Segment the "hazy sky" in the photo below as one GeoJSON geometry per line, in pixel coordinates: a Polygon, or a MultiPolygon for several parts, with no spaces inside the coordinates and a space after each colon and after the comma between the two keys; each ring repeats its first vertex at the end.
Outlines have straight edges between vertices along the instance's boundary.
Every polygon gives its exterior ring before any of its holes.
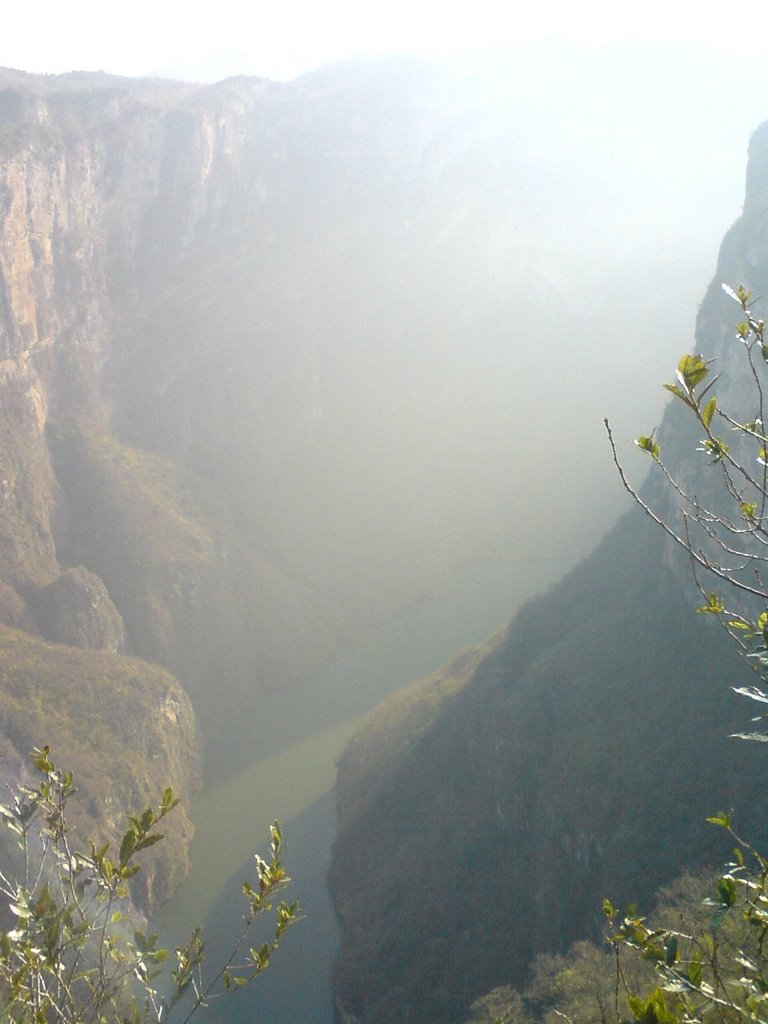
{"type": "Polygon", "coordinates": [[[178,0],[137,0],[119,5],[101,0],[33,0],[23,4],[13,0],[3,6],[0,65],[41,72],[102,69],[116,74],[139,75],[152,74],[209,81],[237,73],[287,79],[333,60],[404,53],[436,57],[466,49],[506,48],[548,38],[594,43],[631,40],[693,45],[731,52],[768,52],[768,8],[763,0],[743,0],[739,5],[692,5],[689,0],[645,0],[641,4],[618,0],[547,0],[501,3],[490,0],[446,4],[444,0],[391,0],[377,5],[356,0],[271,0],[259,3],[228,0],[194,5],[178,0]]]}

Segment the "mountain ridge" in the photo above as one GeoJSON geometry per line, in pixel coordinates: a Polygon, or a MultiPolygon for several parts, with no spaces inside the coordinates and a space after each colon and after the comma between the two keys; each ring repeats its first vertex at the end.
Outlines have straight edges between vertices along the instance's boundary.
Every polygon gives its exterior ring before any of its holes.
{"type": "MultiPolygon", "coordinates": [[[[736,129],[717,125],[715,160],[693,162],[669,96],[652,102],[627,68],[622,91],[601,91],[593,55],[547,70],[529,57],[479,78],[410,62],[331,69],[293,84],[237,79],[208,86],[77,73],[52,77],[0,71],[0,610],[9,628],[25,627],[42,653],[38,695],[56,694],[55,640],[77,641],[81,663],[120,681],[124,655],[143,659],[139,680],[161,669],[174,674],[195,707],[179,727],[189,789],[196,772],[193,731],[217,738],[240,707],[256,708],[262,695],[302,680],[369,624],[382,621],[435,589],[466,560],[492,557],[499,542],[562,557],[590,547],[621,505],[604,483],[580,487],[599,442],[582,417],[606,389],[629,376],[638,402],[661,344],[635,347],[639,252],[659,252],[658,237],[673,238],[662,259],[677,299],[694,277],[690,220],[681,211],[704,191],[710,208],[727,178],[723,161],[736,129]],[[677,237],[651,226],[659,195],[677,197],[677,237]],[[601,344],[605,308],[622,326],[622,347],[601,344]],[[624,126],[624,104],[631,113],[617,143],[601,126],[624,126]],[[671,151],[659,161],[647,139],[671,151]]],[[[137,683],[136,726],[151,729],[157,713],[146,684],[137,683]]],[[[674,334],[676,310],[663,316],[649,299],[643,320],[674,334]]],[[[143,758],[137,770],[163,785],[167,763],[143,758]]],[[[60,763],[87,756],[87,736],[81,749],[56,752],[60,763]]],[[[113,795],[122,791],[117,767],[110,778],[113,795]]],[[[9,717],[4,734],[23,734],[9,717]]],[[[74,719],[62,728],[75,744],[74,719]]]]}

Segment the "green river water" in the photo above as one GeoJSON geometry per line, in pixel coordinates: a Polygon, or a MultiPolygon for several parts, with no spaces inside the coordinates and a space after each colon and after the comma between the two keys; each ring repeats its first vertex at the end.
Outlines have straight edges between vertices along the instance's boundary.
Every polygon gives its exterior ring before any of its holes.
{"type": "Polygon", "coordinates": [[[207,1024],[334,1024],[329,975],[338,944],[337,925],[325,884],[335,825],[335,763],[348,739],[372,707],[390,691],[437,668],[465,646],[482,641],[510,618],[519,603],[553,583],[569,566],[556,559],[506,563],[502,560],[480,564],[457,575],[443,592],[410,608],[402,617],[364,632],[353,646],[299,687],[261,699],[257,708],[234,710],[232,726],[211,740],[206,755],[206,785],[190,809],[197,831],[190,850],[191,875],[154,923],[166,943],[180,942],[196,924],[203,923],[210,963],[220,962],[240,922],[242,880],[252,876],[252,852],[265,842],[271,820],[278,818],[286,838],[285,863],[293,880],[287,898],[299,898],[305,918],[289,931],[279,952],[266,973],[253,986],[215,1003],[199,1019],[207,1024]]]}

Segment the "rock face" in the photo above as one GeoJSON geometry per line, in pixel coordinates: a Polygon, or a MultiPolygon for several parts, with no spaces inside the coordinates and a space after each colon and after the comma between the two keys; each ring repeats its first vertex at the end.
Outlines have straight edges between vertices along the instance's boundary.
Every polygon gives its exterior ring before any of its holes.
{"type": "MultiPolygon", "coordinates": [[[[0,660],[3,684],[0,693],[0,768],[5,785],[29,782],[29,750],[49,742],[57,765],[74,773],[79,790],[69,810],[80,843],[90,836],[115,843],[126,829],[126,816],[158,802],[164,788],[170,785],[184,800],[163,825],[167,838],[145,861],[132,895],[143,910],[150,910],[169,897],[188,869],[187,849],[193,832],[186,808],[197,783],[197,750],[194,717],[189,699],[179,684],[169,673],[138,659],[120,656],[111,652],[50,643],[28,633],[0,625],[0,660]]],[[[0,840],[6,865],[15,846],[14,837],[3,829],[0,840]]]]}
{"type": "MultiPolygon", "coordinates": [[[[47,78],[0,70],[0,621],[27,638],[24,699],[7,703],[0,729],[23,762],[26,746],[51,740],[59,764],[81,764],[99,731],[76,729],[88,689],[77,677],[114,680],[124,699],[98,701],[110,729],[135,753],[132,780],[192,780],[192,716],[182,697],[160,698],[156,672],[165,671],[165,693],[187,693],[209,733],[224,726],[236,709],[302,677],[360,628],[430,591],[460,559],[489,553],[490,537],[513,538],[520,552],[547,545],[554,559],[597,534],[592,493],[579,500],[584,441],[562,429],[585,405],[584,373],[573,389],[574,351],[588,367],[604,299],[628,323],[637,319],[634,228],[652,199],[638,197],[646,172],[620,160],[613,180],[631,180],[623,197],[601,185],[611,154],[627,151],[596,140],[578,167],[550,142],[566,124],[581,153],[582,117],[606,96],[604,79],[578,92],[571,71],[559,62],[570,106],[554,95],[532,116],[533,95],[546,96],[554,71],[535,60],[526,68],[491,69],[479,94],[474,72],[457,79],[412,61],[332,68],[287,85],[237,79],[206,87],[75,74],[47,78]],[[75,659],[55,737],[31,735],[25,722],[49,728],[27,710],[62,698],[57,658],[75,659]],[[532,474],[543,504],[569,503],[556,543],[519,481],[532,474]],[[604,288],[604,246],[612,256],[611,291],[578,321],[578,298],[604,288]],[[546,350],[546,403],[559,415],[543,417],[536,388],[546,350]],[[177,727],[178,764],[154,755],[168,746],[177,727]],[[131,673],[117,651],[123,646],[138,667],[131,673]]],[[[107,809],[144,793],[122,777],[128,762],[109,756],[96,803],[109,830],[107,809]]],[[[643,374],[645,352],[631,358],[632,336],[605,354],[604,376],[589,385],[595,395],[615,373],[643,374]]],[[[632,146],[670,106],[667,96],[645,125],[632,121],[632,146]]],[[[687,201],[692,185],[682,162],[676,195],[687,201]]],[[[667,143],[674,148],[680,120],[668,118],[667,143]]],[[[643,235],[641,249],[657,252],[656,237],[643,235]]],[[[681,216],[687,238],[701,219],[681,216]]],[[[621,118],[599,108],[602,123],[622,124],[621,118]]],[[[656,295],[642,324],[653,322],[656,295]]],[[[690,266],[675,253],[671,268],[690,266]]]]}
{"type": "MultiPolygon", "coordinates": [[[[636,231],[643,171],[625,160],[614,176],[627,191],[589,188],[589,203],[575,200],[584,179],[599,181],[620,149],[608,141],[585,148],[558,134],[557,116],[578,137],[593,85],[574,86],[582,71],[558,62],[573,110],[542,87],[554,72],[535,61],[456,77],[414,61],[328,69],[287,85],[238,78],[207,87],[82,75],[46,77],[0,72],[0,576],[29,604],[67,568],[81,565],[101,579],[124,622],[128,651],[161,664],[180,678],[206,719],[218,713],[221,682],[239,700],[291,682],[327,657],[361,624],[387,615],[436,586],[456,562],[511,536],[522,551],[553,543],[519,483],[531,474],[548,504],[570,503],[552,557],[597,537],[595,502],[577,497],[583,442],[561,430],[616,373],[643,374],[644,360],[626,343],[601,352],[601,378],[574,390],[568,378],[574,351],[594,345],[601,302],[579,319],[579,297],[604,287],[605,244],[611,251],[611,307],[632,327],[637,309],[633,245],[656,253],[656,240],[636,231]],[[547,351],[547,402],[560,416],[540,417],[541,398],[529,384],[547,351]]],[[[680,132],[667,100],[632,131],[633,144],[662,122],[671,151],[680,132]]],[[[691,177],[673,185],[688,201],[691,177]]]]}
{"type": "MultiPolygon", "coordinates": [[[[651,895],[656,887],[699,860],[723,862],[731,852],[704,819],[717,807],[736,808],[741,829],[764,843],[768,767],[761,744],[739,744],[727,735],[745,729],[750,712],[734,698],[729,686],[752,677],[716,628],[692,612],[702,602],[690,580],[690,567],[639,510],[632,510],[582,564],[549,594],[526,606],[448,706],[439,708],[428,731],[378,778],[368,778],[365,803],[348,798],[362,787],[344,774],[381,761],[375,720],[340,764],[340,828],[330,877],[344,936],[334,981],[340,1019],[372,1024],[465,1020],[470,1001],[498,985],[522,983],[533,956],[600,933],[600,907],[605,896],[620,906],[651,895]]],[[[723,242],[717,275],[699,312],[696,345],[723,373],[717,391],[724,407],[741,411],[753,387],[742,378],[734,329],[740,309],[722,294],[720,282],[743,283],[757,296],[768,294],[768,223],[766,213],[768,126],[752,138],[745,212],[723,242]]],[[[702,466],[683,458],[697,443],[677,402],[668,411],[658,439],[689,493],[706,494],[702,466]]],[[[676,503],[653,482],[645,490],[650,501],[669,517],[676,503]]]]}
{"type": "Polygon", "coordinates": [[[59,577],[41,591],[38,602],[42,633],[49,640],[78,647],[121,652],[125,646],[125,637],[122,618],[112,602],[101,579],[82,567],[65,570],[59,577]]]}

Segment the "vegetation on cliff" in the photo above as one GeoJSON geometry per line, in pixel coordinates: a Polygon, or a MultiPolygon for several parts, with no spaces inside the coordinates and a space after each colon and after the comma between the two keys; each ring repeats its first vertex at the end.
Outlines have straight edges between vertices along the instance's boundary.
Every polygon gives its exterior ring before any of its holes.
{"type": "Polygon", "coordinates": [[[344,827],[347,816],[353,820],[363,812],[368,802],[410,749],[416,745],[449,703],[472,677],[481,659],[493,645],[493,639],[486,644],[466,649],[437,671],[396,691],[381,702],[375,712],[356,733],[345,749],[338,763],[337,798],[339,811],[345,816],[339,826],[344,827]]]}
{"type": "MultiPolygon", "coordinates": [[[[125,809],[145,805],[155,795],[159,776],[187,799],[197,786],[197,759],[194,717],[189,700],[176,679],[155,665],[105,651],[83,649],[46,642],[39,637],[0,625],[0,772],[7,783],[27,779],[26,764],[29,752],[41,737],[55,739],[58,750],[76,774],[85,798],[79,801],[71,819],[82,837],[93,833],[115,843],[125,809]]],[[[173,842],[153,853],[134,891],[140,906],[146,911],[165,901],[187,872],[187,847],[193,830],[186,811],[181,807],[167,827],[173,842]]],[[[4,859],[10,854],[7,843],[1,847],[4,859]]]]}
{"type": "MultiPolygon", "coordinates": [[[[609,248],[619,307],[613,314],[640,341],[651,316],[667,324],[670,306],[654,295],[638,318],[637,253],[660,250],[653,235],[636,245],[640,201],[652,208],[638,154],[664,148],[638,121],[649,107],[645,87],[632,117],[606,116],[604,80],[586,97],[567,68],[567,115],[558,98],[541,117],[511,79],[486,81],[504,101],[491,117],[473,99],[477,81],[452,83],[419,64],[332,69],[289,86],[238,80],[203,88],[75,75],[58,79],[0,73],[0,622],[25,631],[38,676],[24,698],[50,694],[55,723],[75,743],[56,689],[63,673],[74,709],[94,696],[88,665],[116,675],[115,708],[96,700],[106,719],[87,718],[99,752],[123,695],[135,714],[124,727],[152,734],[154,709],[138,666],[137,702],[130,706],[120,660],[104,651],[48,647],[36,634],[93,648],[125,648],[172,671],[215,725],[233,714],[222,693],[255,705],[268,688],[286,685],[328,656],[355,629],[402,606],[492,535],[525,548],[588,549],[610,512],[582,482],[590,440],[574,425],[589,401],[585,370],[599,335],[588,313],[576,330],[578,298],[604,287],[604,258],[586,254],[597,230],[609,248]],[[566,372],[550,374],[547,417],[527,372],[540,374],[542,348],[560,368],[580,359],[580,388],[566,372]],[[631,125],[631,146],[605,146],[580,127],[595,108],[603,124],[631,125]],[[626,160],[629,202],[602,184],[611,179],[610,149],[626,160]],[[584,165],[563,156],[563,138],[594,139],[584,165]],[[79,616],[74,601],[90,593],[104,614],[79,616]],[[521,480],[534,479],[538,502],[526,528],[531,503],[521,480]],[[583,202],[577,179],[601,183],[583,202]],[[72,606],[68,620],[56,612],[60,597],[72,606]],[[536,323],[540,346],[530,347],[530,324],[536,323]],[[556,508],[556,531],[540,512],[556,508]]],[[[403,821],[413,861],[373,840],[372,851],[391,867],[385,901],[385,971],[395,972],[395,891],[413,892],[432,839],[439,843],[436,899],[457,911],[489,891],[482,872],[498,860],[503,884],[531,911],[533,949],[559,931],[530,893],[584,890],[583,915],[604,844],[618,865],[609,825],[626,839],[618,782],[607,804],[598,783],[620,771],[644,796],[682,768],[674,755],[656,765],[629,726],[646,673],[671,674],[691,643],[690,671],[706,683],[706,642],[685,630],[660,653],[625,635],[677,622],[679,608],[662,595],[681,574],[649,571],[657,552],[641,531],[637,557],[616,561],[627,580],[587,607],[578,586],[525,621],[525,637],[510,632],[473,668],[424,693],[398,718],[407,744],[389,726],[366,740],[356,756],[371,789],[349,786],[355,820],[375,822],[376,801],[386,798],[392,835],[403,821]],[[572,800],[552,801],[564,828],[538,809],[549,789],[560,798],[571,779],[582,779],[572,800]],[[452,800],[468,832],[449,835],[440,822],[452,800]],[[559,862],[550,882],[535,860],[540,847],[559,862]],[[397,812],[397,798],[409,800],[412,773],[421,773],[411,811],[397,812]],[[434,802],[428,791],[439,775],[451,794],[434,802]],[[596,727],[608,736],[593,752],[586,744],[596,727]],[[477,781],[485,810],[474,809],[469,791],[477,781]],[[650,591],[660,608],[638,612],[650,591]]],[[[618,372],[640,379],[649,351],[625,338],[607,351],[597,392],[618,372]]],[[[79,776],[106,828],[111,806],[88,771],[79,776]]],[[[140,751],[134,771],[164,782],[164,764],[140,751]]],[[[684,165],[665,153],[687,203],[693,186],[684,165]]],[[[349,920],[365,874],[358,863],[350,873],[349,920]]],[[[530,952],[511,942],[498,952],[521,966],[530,952]]],[[[648,728],[673,728],[684,712],[674,709],[671,723],[652,711],[648,728]]],[[[25,750],[7,739],[11,780],[25,750]]],[[[6,720],[27,744],[19,703],[6,720]]],[[[13,640],[6,675],[15,679],[21,641],[13,640]]],[[[443,986],[439,949],[426,988],[443,986]]],[[[419,921],[408,933],[426,951],[427,928],[419,921]]],[[[674,253],[669,264],[690,276],[691,260],[674,253]]],[[[467,949],[481,924],[470,907],[467,949]]],[[[686,239],[703,218],[682,215],[686,239]]],[[[671,118],[668,144],[679,138],[679,119],[671,118]]],[[[540,80],[556,96],[550,66],[540,80]]],[[[486,980],[465,971],[473,992],[486,980]]],[[[446,934],[462,934],[446,916],[446,934]]]]}
{"type": "MultiPolygon", "coordinates": [[[[556,1024],[565,1020],[573,1024],[621,1024],[628,1019],[627,993],[636,993],[653,986],[657,977],[654,966],[659,956],[640,957],[606,942],[591,942],[579,940],[562,953],[539,954],[532,962],[527,984],[519,990],[507,985],[498,987],[472,1003],[466,1024],[556,1024]]],[[[710,871],[694,874],[685,873],[660,889],[648,902],[647,912],[659,930],[683,930],[707,957],[726,962],[737,947],[751,957],[758,947],[754,931],[745,920],[734,915],[715,929],[711,927],[714,909],[708,901],[715,890],[718,876],[710,871]]]]}
{"type": "MultiPolygon", "coordinates": [[[[729,853],[727,837],[705,822],[716,808],[739,808],[740,833],[764,850],[768,768],[758,744],[736,744],[727,734],[744,732],[744,714],[728,684],[760,701],[750,669],[693,608],[728,617],[729,629],[745,637],[748,651],[766,641],[761,608],[700,591],[690,578],[690,555],[667,540],[639,507],[629,512],[593,553],[551,593],[525,607],[463,688],[369,797],[356,819],[344,814],[331,875],[344,933],[334,979],[341,1010],[367,1024],[387,1021],[464,1020],[471,1002],[501,985],[526,990],[537,954],[564,954],[574,940],[599,937],[604,929],[599,909],[605,896],[622,908],[643,899],[683,869],[720,865],[729,853]],[[364,834],[367,845],[365,858],[353,848],[364,834]]],[[[740,580],[760,603],[766,592],[748,577],[756,566],[750,544],[761,550],[765,507],[763,384],[754,385],[766,349],[749,335],[762,327],[746,309],[740,345],[751,347],[756,366],[705,394],[693,429],[683,416],[708,368],[702,357],[687,356],[678,368],[676,406],[668,409],[662,429],[640,440],[647,453],[672,452],[678,492],[668,495],[652,480],[641,493],[666,521],[683,495],[687,505],[694,557],[702,568],[722,564],[721,581],[740,580]],[[737,511],[706,502],[709,485],[689,451],[690,440],[704,459],[729,468],[729,445],[743,457],[744,476],[734,469],[729,493],[737,511]],[[730,410],[734,420],[720,420],[720,409],[730,410]],[[739,446],[730,428],[747,435],[739,446]]],[[[756,205],[768,175],[768,128],[762,128],[751,142],[746,212],[723,242],[720,269],[699,313],[698,344],[718,359],[718,371],[734,367],[733,314],[719,281],[742,277],[759,296],[768,287],[764,211],[756,205]]],[[[705,990],[697,1007],[652,995],[633,1003],[633,1012],[646,1021],[707,1012],[705,990]]],[[[735,861],[722,878],[721,893],[764,894],[764,865],[759,857],[745,870],[735,861]]],[[[763,961],[743,969],[742,989],[732,1000],[745,1005],[764,980],[763,961]]],[[[657,936],[629,923],[627,936],[653,954],[657,936]]],[[[704,960],[700,980],[711,985],[711,961],[704,960]]],[[[697,985],[694,978],[667,977],[671,985],[697,985]]],[[[681,973],[691,963],[691,950],[681,954],[681,973]]]]}
{"type": "MultiPolygon", "coordinates": [[[[741,726],[742,717],[722,679],[748,683],[749,671],[681,594],[658,537],[640,512],[630,512],[588,559],[552,592],[526,605],[457,695],[443,707],[428,729],[373,789],[358,815],[342,814],[330,878],[342,926],[342,947],[334,978],[339,1005],[364,1022],[462,1020],[471,1001],[500,984],[524,985],[536,954],[564,950],[576,939],[601,935],[603,897],[623,906],[662,885],[682,869],[704,860],[715,866],[725,855],[721,837],[704,822],[713,805],[745,807],[745,826],[760,834],[766,806],[765,763],[754,745],[735,746],[726,736],[741,726]],[[645,822],[658,823],[651,835],[645,822]]],[[[340,791],[355,790],[341,778],[340,791]]]]}
{"type": "MultiPolygon", "coordinates": [[[[611,952],[578,942],[563,956],[536,957],[531,968],[532,979],[524,992],[501,986],[473,1003],[471,1022],[492,1021],[502,1024],[548,1019],[622,1021],[628,1010],[639,1024],[700,1024],[707,1020],[763,1022],[768,992],[768,860],[762,851],[765,829],[757,846],[735,830],[732,813],[720,811],[706,821],[725,830],[734,845],[729,863],[706,884],[679,886],[673,914],[664,902],[645,918],[634,904],[621,913],[608,899],[604,903],[611,952]]],[[[664,385],[679,401],[700,436],[694,452],[666,427],[661,444],[654,431],[634,443],[655,462],[655,477],[664,487],[652,500],[636,491],[619,456],[609,422],[605,423],[619,477],[638,507],[686,557],[703,603],[697,610],[718,620],[753,670],[758,683],[733,689],[757,704],[750,728],[731,738],[765,742],[768,735],[754,723],[764,723],[768,672],[768,594],[764,582],[768,481],[764,405],[768,351],[765,322],[754,312],[750,293],[742,286],[736,291],[723,284],[723,291],[740,305],[744,317],[734,332],[744,363],[732,358],[715,377],[705,357],[688,353],[679,359],[674,382],[664,385]]]]}
{"type": "Polygon", "coordinates": [[[12,380],[4,382],[0,407],[0,568],[0,579],[23,595],[28,588],[42,586],[51,581],[58,573],[55,548],[51,530],[51,516],[59,492],[52,470],[43,432],[44,413],[42,408],[43,398],[40,392],[12,380]]]}
{"type": "MultiPolygon", "coordinates": [[[[221,560],[222,535],[227,526],[224,512],[210,496],[206,504],[201,483],[168,460],[119,443],[113,436],[71,423],[66,426],[49,424],[48,435],[55,469],[67,499],[59,529],[58,548],[69,564],[85,563],[104,580],[127,625],[132,650],[178,674],[194,692],[214,673],[210,659],[217,657],[222,637],[215,634],[223,628],[231,603],[216,585],[217,559],[221,560]],[[220,526],[212,525],[218,516],[220,526]]],[[[217,667],[223,677],[229,674],[226,663],[217,667]]]]}

